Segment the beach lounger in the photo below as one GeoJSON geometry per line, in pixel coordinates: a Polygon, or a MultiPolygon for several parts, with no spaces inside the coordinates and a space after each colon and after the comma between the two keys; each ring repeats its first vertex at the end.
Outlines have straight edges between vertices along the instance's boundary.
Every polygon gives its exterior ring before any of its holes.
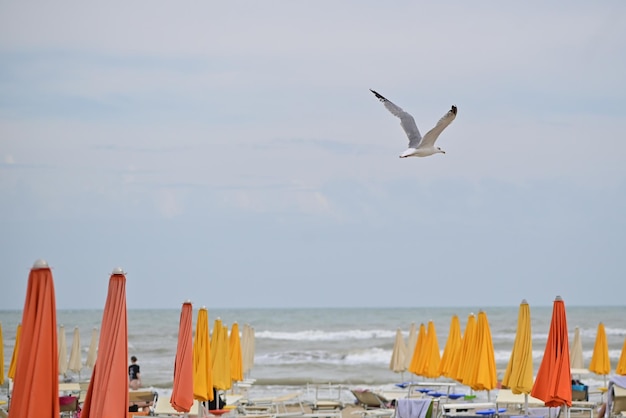
{"type": "Polygon", "coordinates": [[[355,397],[357,401],[358,405],[362,406],[365,409],[387,409],[391,408],[391,403],[383,396],[379,394],[373,392],[367,389],[362,390],[358,389],[353,389],[355,390],[350,390],[355,397]]]}
{"type": "MultiPolygon", "coordinates": [[[[510,389],[500,389],[497,394],[495,402],[497,408],[504,407],[513,407],[517,409],[522,412],[526,401],[524,394],[513,394],[510,389]]],[[[528,406],[538,407],[542,407],[545,405],[543,401],[528,395],[528,406]]]]}
{"type": "Polygon", "coordinates": [[[480,403],[476,403],[472,402],[464,403],[458,402],[460,403],[444,403],[440,404],[440,416],[445,417],[478,417],[482,415],[476,413],[477,410],[484,410],[491,409],[496,410],[496,404],[492,402],[480,403]]]}
{"type": "Polygon", "coordinates": [[[322,410],[326,411],[331,410],[342,410],[345,406],[342,400],[342,393],[345,388],[340,385],[335,385],[328,383],[330,384],[315,385],[315,398],[311,407],[312,411],[317,411],[322,410]]]}
{"type": "MultiPolygon", "coordinates": [[[[171,406],[170,401],[170,396],[161,395],[163,396],[158,396],[153,412],[153,415],[157,416],[166,417],[168,416],[173,417],[179,417],[185,415],[185,414],[177,411],[171,406]]],[[[192,415],[199,416],[199,402],[195,400],[188,415],[192,415]]]]}
{"type": "Polygon", "coordinates": [[[136,406],[143,411],[135,412],[136,415],[148,415],[153,413],[154,409],[158,396],[157,392],[149,390],[129,390],[129,407],[136,406]]]}

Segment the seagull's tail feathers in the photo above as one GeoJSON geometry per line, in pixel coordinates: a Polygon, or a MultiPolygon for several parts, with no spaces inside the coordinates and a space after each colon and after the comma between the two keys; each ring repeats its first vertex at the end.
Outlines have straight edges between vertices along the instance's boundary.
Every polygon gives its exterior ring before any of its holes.
{"type": "Polygon", "coordinates": [[[403,158],[405,158],[413,156],[415,156],[417,149],[413,148],[408,148],[398,157],[403,158]]]}

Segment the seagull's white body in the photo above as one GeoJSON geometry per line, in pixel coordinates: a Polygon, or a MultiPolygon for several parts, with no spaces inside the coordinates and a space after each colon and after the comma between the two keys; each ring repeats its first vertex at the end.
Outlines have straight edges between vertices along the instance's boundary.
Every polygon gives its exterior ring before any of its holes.
{"type": "Polygon", "coordinates": [[[409,140],[409,146],[400,156],[400,158],[413,157],[424,157],[439,153],[446,153],[440,148],[434,146],[435,142],[444,129],[455,119],[457,112],[457,108],[454,104],[449,111],[439,120],[435,127],[428,131],[423,139],[417,127],[413,116],[375,91],[370,89],[370,90],[384,105],[392,114],[400,119],[400,123],[409,140]]]}

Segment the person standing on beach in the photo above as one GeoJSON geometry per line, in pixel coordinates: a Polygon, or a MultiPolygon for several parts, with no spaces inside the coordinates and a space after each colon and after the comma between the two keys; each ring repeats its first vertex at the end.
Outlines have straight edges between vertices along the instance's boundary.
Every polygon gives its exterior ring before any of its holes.
{"type": "Polygon", "coordinates": [[[129,377],[129,387],[134,390],[135,390],[141,387],[140,367],[137,363],[137,359],[134,355],[131,358],[131,364],[128,369],[129,377]]]}

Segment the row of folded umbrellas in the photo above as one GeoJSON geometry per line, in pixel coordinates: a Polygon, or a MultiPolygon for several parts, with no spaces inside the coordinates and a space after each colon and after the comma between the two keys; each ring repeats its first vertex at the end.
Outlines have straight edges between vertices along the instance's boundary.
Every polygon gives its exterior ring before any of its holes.
{"type": "MultiPolygon", "coordinates": [[[[420,324],[419,329],[413,323],[409,331],[408,343],[405,343],[402,331],[397,330],[389,368],[396,373],[408,371],[418,376],[429,378],[447,377],[475,390],[492,390],[498,386],[494,352],[490,329],[486,313],[481,310],[477,316],[470,314],[463,334],[458,316],[454,315],[451,320],[448,337],[442,354],[441,354],[434,322],[429,320],[428,325],[420,324]]],[[[519,310],[516,337],[502,383],[516,394],[529,394],[533,388],[533,370],[530,307],[526,301],[522,301],[519,310]]],[[[554,311],[545,353],[535,383],[542,378],[544,365],[554,355],[558,354],[561,371],[565,376],[566,368],[570,375],[564,381],[570,386],[571,376],[571,369],[583,369],[582,344],[578,328],[576,328],[570,357],[569,345],[564,302],[558,298],[555,302],[554,310],[562,304],[562,318],[554,318],[554,311]],[[557,327],[561,329],[560,335],[555,333],[557,327]]],[[[589,371],[601,375],[608,375],[611,371],[607,339],[604,324],[600,322],[598,329],[589,371]]],[[[615,372],[621,375],[626,375],[626,338],[615,372]]]]}
{"type": "MultiPolygon", "coordinates": [[[[81,371],[79,342],[76,340],[77,354],[72,355],[74,347],[68,361],[64,329],[57,333],[55,292],[51,269],[45,261],[39,259],[30,271],[21,325],[17,331],[13,355],[8,375],[14,381],[10,407],[11,415],[27,418],[44,417],[55,418],[59,417],[58,378],[66,370],[81,371]]],[[[192,335],[192,303],[184,302],[181,310],[177,350],[174,362],[173,387],[170,403],[178,412],[189,412],[194,400],[211,401],[215,390],[228,390],[234,381],[240,381],[253,365],[254,349],[254,329],[248,325],[243,326],[241,337],[238,324],[234,323],[229,331],[219,318],[215,320],[212,336],[209,334],[207,309],[203,307],[198,310],[195,339],[192,335]]],[[[93,357],[88,355],[86,365],[92,369],[87,392],[82,408],[81,417],[126,417],[128,409],[128,335],[126,301],[126,277],[122,269],[116,268],[111,275],[102,319],[96,358],[95,339],[92,332],[93,357]]],[[[0,360],[0,381],[4,381],[4,359],[0,360]]],[[[3,347],[2,332],[0,325],[0,347],[3,347]]]]}

